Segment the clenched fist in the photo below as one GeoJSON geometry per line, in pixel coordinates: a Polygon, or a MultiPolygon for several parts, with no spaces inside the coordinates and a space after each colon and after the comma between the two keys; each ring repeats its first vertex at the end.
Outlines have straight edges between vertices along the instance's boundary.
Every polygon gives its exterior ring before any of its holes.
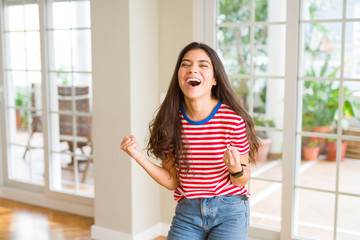
{"type": "Polygon", "coordinates": [[[120,148],[133,158],[138,161],[142,156],[142,153],[140,148],[133,135],[129,136],[131,137],[125,136],[121,144],[120,148]]]}
{"type": "Polygon", "coordinates": [[[230,173],[236,173],[241,171],[242,170],[240,153],[239,152],[236,148],[230,146],[225,152],[223,158],[223,160],[226,165],[227,166],[230,173]]]}

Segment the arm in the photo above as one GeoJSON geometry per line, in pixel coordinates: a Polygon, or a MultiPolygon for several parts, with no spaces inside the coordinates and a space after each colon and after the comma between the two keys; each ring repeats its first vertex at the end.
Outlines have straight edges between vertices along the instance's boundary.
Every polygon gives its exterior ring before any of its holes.
{"type": "Polygon", "coordinates": [[[127,137],[127,135],[123,140],[121,144],[120,149],[124,151],[130,156],[136,160],[136,161],[156,182],[170,190],[174,190],[179,185],[178,181],[176,177],[176,169],[174,165],[174,161],[172,157],[167,160],[162,160],[162,167],[158,166],[146,158],[142,153],[136,141],[134,136],[127,137]],[[170,173],[169,175],[169,170],[171,167],[170,173]]]}
{"type": "Polygon", "coordinates": [[[239,177],[236,178],[230,175],[230,179],[233,184],[238,186],[241,187],[246,185],[250,177],[251,172],[249,164],[249,156],[248,154],[240,155],[240,153],[235,148],[231,147],[225,152],[223,159],[228,168],[229,172],[231,173],[235,173],[240,172],[243,168],[243,175],[239,177]],[[242,166],[241,164],[245,165],[247,166],[242,166]]]}

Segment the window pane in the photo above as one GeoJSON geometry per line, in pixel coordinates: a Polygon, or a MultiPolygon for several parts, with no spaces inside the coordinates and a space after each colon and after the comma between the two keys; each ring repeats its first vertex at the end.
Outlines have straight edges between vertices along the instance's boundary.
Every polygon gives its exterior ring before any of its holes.
{"type": "Polygon", "coordinates": [[[296,236],[320,240],[326,240],[333,239],[334,216],[335,202],[335,195],[332,194],[306,190],[301,189],[297,189],[295,194],[296,198],[296,206],[294,232],[296,236]]]}
{"type": "Polygon", "coordinates": [[[360,18],[360,2],[357,0],[347,0],[346,3],[347,7],[346,16],[348,18],[360,18]]]}
{"type": "Polygon", "coordinates": [[[235,22],[249,22],[250,20],[251,8],[250,0],[236,1],[236,4],[234,1],[224,0],[219,0],[218,5],[219,3],[218,23],[235,22]]]}
{"type": "Polygon", "coordinates": [[[71,27],[71,6],[70,8],[71,2],[69,1],[64,1],[60,2],[48,1],[48,6],[52,6],[51,7],[50,13],[52,10],[52,21],[49,21],[50,25],[49,27],[51,28],[60,29],[67,29],[71,27]]]}
{"type": "Polygon", "coordinates": [[[301,25],[304,36],[300,36],[302,40],[301,40],[300,51],[301,58],[300,65],[300,75],[307,77],[340,77],[341,51],[341,23],[320,23],[312,24],[308,23],[301,25]]]}
{"type": "Polygon", "coordinates": [[[72,31],[72,41],[73,39],[72,46],[72,58],[73,70],[76,71],[91,71],[91,34],[90,30],[78,30],[76,31],[72,31]]]}
{"type": "Polygon", "coordinates": [[[301,143],[301,158],[302,160],[299,167],[297,171],[298,175],[298,179],[297,184],[306,187],[310,187],[319,189],[330,190],[335,190],[336,176],[336,164],[335,160],[329,157],[329,144],[331,144],[327,139],[311,136],[313,137],[303,137],[301,143]]]}
{"type": "Polygon", "coordinates": [[[9,156],[8,161],[9,167],[10,179],[24,182],[37,185],[44,185],[44,153],[43,149],[31,148],[16,146],[9,146],[9,156]]]}
{"type": "Polygon", "coordinates": [[[92,93],[91,89],[92,83],[92,75],[89,73],[75,73],[73,74],[74,78],[74,85],[80,87],[88,87],[89,89],[88,93],[92,93]]]}
{"type": "MultiPolygon", "coordinates": [[[[360,77],[360,22],[351,22],[346,24],[345,49],[344,68],[344,77],[349,78],[355,78],[359,79],[360,77]]],[[[358,4],[359,6],[359,15],[360,13],[360,4],[358,4]]]]}
{"type": "Polygon", "coordinates": [[[286,0],[255,0],[255,21],[259,22],[272,21],[285,21],[286,15],[286,0]]]}
{"type": "Polygon", "coordinates": [[[51,188],[52,190],[64,192],[72,194],[75,193],[75,178],[73,162],[73,157],[69,154],[62,154],[54,153],[50,156],[52,161],[50,174],[52,182],[51,188]]]}
{"type": "Polygon", "coordinates": [[[283,114],[284,106],[284,79],[255,79],[253,86],[253,108],[254,116],[265,122],[269,127],[283,128],[283,124],[284,112],[283,114]]]}
{"type": "Polygon", "coordinates": [[[243,79],[232,77],[230,77],[230,81],[231,85],[237,96],[241,104],[245,109],[249,110],[249,105],[248,101],[249,101],[248,97],[249,93],[249,79],[243,79]]]}
{"type": "Polygon", "coordinates": [[[302,129],[305,131],[311,131],[318,132],[314,127],[323,126],[327,127],[328,130],[323,133],[328,133],[335,128],[337,124],[336,119],[338,118],[337,113],[339,101],[339,83],[332,81],[304,81],[302,87],[302,129]]]}
{"type": "Polygon", "coordinates": [[[72,1],[71,4],[71,20],[72,18],[71,26],[74,28],[90,28],[91,25],[90,20],[90,1],[72,1]]]}
{"type": "Polygon", "coordinates": [[[41,68],[40,49],[40,37],[38,32],[27,32],[25,35],[26,41],[27,69],[30,70],[40,70],[41,68]]]}
{"type": "Polygon", "coordinates": [[[360,184],[355,184],[360,182],[360,140],[358,141],[351,140],[342,141],[344,145],[341,147],[346,150],[345,155],[345,160],[341,162],[340,166],[339,189],[342,192],[353,194],[360,194],[360,184]]]}
{"type": "Polygon", "coordinates": [[[50,65],[56,69],[50,69],[52,70],[59,71],[61,70],[66,71],[70,71],[72,62],[71,55],[71,47],[72,49],[71,40],[71,31],[67,30],[56,30],[48,33],[51,35],[49,36],[53,35],[53,39],[51,39],[51,43],[53,43],[53,49],[49,51],[53,51],[49,60],[50,60],[50,65]]]}
{"type": "Polygon", "coordinates": [[[93,170],[92,165],[92,159],[88,160],[88,159],[71,156],[70,154],[64,154],[52,153],[52,162],[53,162],[51,171],[52,183],[51,189],[56,191],[87,196],[93,196],[94,194],[93,170]],[[89,166],[86,165],[89,163],[89,166]]]}
{"type": "Polygon", "coordinates": [[[343,90],[343,95],[344,101],[343,99],[344,104],[343,111],[343,118],[342,123],[343,133],[349,135],[351,135],[360,136],[360,82],[345,81],[344,83],[343,90]]]}
{"type": "Polygon", "coordinates": [[[332,19],[338,19],[342,18],[343,0],[331,0],[333,1],[325,0],[302,0],[302,11],[301,18],[305,20],[309,20],[332,19]]]}
{"type": "Polygon", "coordinates": [[[49,1],[49,6],[51,6],[51,10],[53,14],[52,17],[54,18],[50,22],[50,28],[60,29],[81,28],[90,28],[90,1],[65,1],[61,2],[49,1]]]}
{"type": "Polygon", "coordinates": [[[8,58],[9,62],[6,64],[8,69],[22,70],[26,69],[26,62],[25,41],[25,35],[24,33],[16,32],[11,32],[5,34],[7,41],[6,43],[8,47],[8,58]]]}
{"type": "Polygon", "coordinates": [[[79,163],[78,174],[80,183],[79,184],[79,194],[89,196],[94,196],[94,178],[93,159],[91,158],[84,158],[77,162],[79,163]]]}
{"type": "Polygon", "coordinates": [[[8,9],[8,18],[6,26],[8,26],[7,29],[7,30],[12,31],[22,31],[25,29],[24,22],[25,24],[24,10],[24,6],[22,5],[18,5],[16,6],[10,6],[6,9],[8,9]]]}
{"type": "Polygon", "coordinates": [[[227,74],[233,75],[240,74],[248,74],[250,71],[250,27],[220,27],[218,33],[218,52],[223,62],[227,74]]]}
{"type": "Polygon", "coordinates": [[[264,26],[260,25],[255,27],[254,52],[254,70],[256,75],[284,76],[285,58],[285,25],[274,25],[264,26]]]}
{"type": "Polygon", "coordinates": [[[251,194],[250,201],[249,201],[251,209],[250,220],[251,224],[258,225],[266,226],[275,229],[279,230],[281,227],[281,206],[282,198],[281,200],[282,192],[282,184],[256,180],[250,180],[249,190],[251,194]]]}
{"type": "Polygon", "coordinates": [[[39,30],[39,14],[38,5],[36,4],[27,4],[24,9],[25,19],[25,28],[28,30],[39,30]]]}
{"type": "Polygon", "coordinates": [[[337,240],[355,240],[359,239],[360,233],[360,228],[359,230],[360,222],[360,201],[359,197],[355,197],[345,196],[340,195],[339,198],[338,214],[338,218],[337,225],[338,225],[337,232],[337,240]]]}

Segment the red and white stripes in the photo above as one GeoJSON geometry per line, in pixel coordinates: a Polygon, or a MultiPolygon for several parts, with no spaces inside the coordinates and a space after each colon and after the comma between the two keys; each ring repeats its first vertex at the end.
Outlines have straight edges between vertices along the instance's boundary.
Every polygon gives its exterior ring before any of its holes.
{"type": "MultiPolygon", "coordinates": [[[[220,108],[217,108],[213,111],[217,111],[212,118],[201,122],[201,124],[196,124],[196,122],[189,123],[184,116],[184,113],[180,112],[181,121],[183,129],[182,136],[183,145],[186,149],[187,160],[190,168],[187,170],[184,164],[181,165],[181,171],[179,175],[180,181],[179,187],[175,190],[174,195],[175,200],[180,201],[185,197],[194,199],[199,198],[206,198],[220,195],[243,194],[247,194],[247,189],[244,187],[239,187],[231,183],[229,174],[227,167],[223,161],[223,156],[228,146],[232,146],[238,149],[241,155],[249,152],[249,145],[246,136],[245,124],[242,118],[225,104],[221,104],[220,108]]],[[[176,166],[179,172],[179,166],[176,166]]]]}

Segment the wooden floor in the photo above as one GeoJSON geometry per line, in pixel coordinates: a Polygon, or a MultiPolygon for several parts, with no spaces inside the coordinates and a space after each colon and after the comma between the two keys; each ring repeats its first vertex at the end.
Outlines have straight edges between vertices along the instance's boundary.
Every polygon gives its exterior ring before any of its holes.
{"type": "MultiPolygon", "coordinates": [[[[94,223],[93,218],[86,217],[49,209],[31,205],[7,199],[0,198],[0,240],[91,240],[90,234],[91,236],[90,228],[94,223]]],[[[166,237],[160,236],[153,240],[166,240],[166,237]]]]}
{"type": "Polygon", "coordinates": [[[93,218],[85,217],[58,211],[26,204],[2,198],[0,198],[0,240],[79,240],[90,240],[90,227],[94,223],[93,218]]]}

